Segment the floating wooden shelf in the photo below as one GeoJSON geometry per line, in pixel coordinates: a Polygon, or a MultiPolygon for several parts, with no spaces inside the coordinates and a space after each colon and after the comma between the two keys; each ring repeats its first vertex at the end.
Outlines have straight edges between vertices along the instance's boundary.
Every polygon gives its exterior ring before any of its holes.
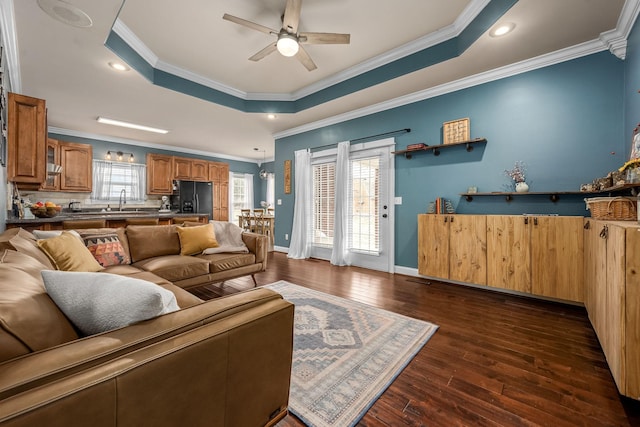
{"type": "Polygon", "coordinates": [[[505,197],[506,201],[509,202],[513,200],[513,196],[523,196],[532,195],[536,196],[543,195],[548,195],[552,202],[557,202],[560,198],[561,195],[583,195],[587,196],[592,195],[600,195],[606,193],[617,193],[622,192],[625,190],[630,190],[635,195],[637,187],[640,187],[640,183],[635,183],[631,184],[622,184],[614,186],[598,191],[558,191],[536,192],[526,192],[522,193],[516,192],[495,192],[473,193],[459,193],[470,203],[476,195],[480,197],[487,196],[501,196],[505,197]]]}
{"type": "Polygon", "coordinates": [[[424,151],[432,151],[435,157],[440,154],[440,150],[450,147],[465,145],[468,152],[473,151],[473,144],[485,143],[488,141],[484,138],[477,138],[472,140],[453,143],[428,146],[421,148],[410,150],[401,150],[392,152],[392,154],[400,155],[404,155],[407,159],[411,159],[413,154],[424,151]]]}

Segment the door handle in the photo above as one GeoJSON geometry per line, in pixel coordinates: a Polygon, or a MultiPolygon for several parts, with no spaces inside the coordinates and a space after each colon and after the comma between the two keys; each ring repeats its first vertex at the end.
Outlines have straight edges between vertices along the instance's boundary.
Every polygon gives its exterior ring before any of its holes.
{"type": "Polygon", "coordinates": [[[382,215],[383,218],[387,218],[388,216],[386,213],[382,215]]]}

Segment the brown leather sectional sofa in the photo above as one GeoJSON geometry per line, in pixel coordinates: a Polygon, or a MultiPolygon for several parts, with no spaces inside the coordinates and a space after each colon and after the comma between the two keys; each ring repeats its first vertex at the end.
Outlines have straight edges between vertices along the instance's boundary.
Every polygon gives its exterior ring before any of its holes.
{"type": "Polygon", "coordinates": [[[250,254],[223,254],[184,256],[175,253],[175,226],[132,226],[127,230],[118,230],[129,246],[131,264],[108,267],[102,271],[155,282],[175,295],[180,310],[92,336],[83,336],[47,294],[40,272],[51,268],[31,233],[18,229],[9,230],[0,236],[0,310],[0,426],[253,426],[272,425],[287,412],[292,350],[293,306],[274,291],[260,288],[204,302],[182,288],[255,271],[266,267],[266,245],[261,236],[247,235],[245,241],[250,250],[250,254]]]}

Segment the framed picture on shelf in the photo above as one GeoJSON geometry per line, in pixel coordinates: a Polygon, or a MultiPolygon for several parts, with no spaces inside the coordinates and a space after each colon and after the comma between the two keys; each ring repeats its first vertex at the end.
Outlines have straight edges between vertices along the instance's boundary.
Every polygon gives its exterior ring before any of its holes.
{"type": "Polygon", "coordinates": [[[464,118],[445,122],[443,124],[443,144],[450,144],[468,141],[470,140],[470,118],[464,118]]]}

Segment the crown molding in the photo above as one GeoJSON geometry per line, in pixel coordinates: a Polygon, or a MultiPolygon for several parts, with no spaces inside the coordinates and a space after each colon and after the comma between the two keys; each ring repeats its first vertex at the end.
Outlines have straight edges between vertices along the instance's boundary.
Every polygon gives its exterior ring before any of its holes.
{"type": "Polygon", "coordinates": [[[63,135],[109,142],[119,144],[123,144],[141,147],[150,148],[167,151],[172,151],[218,158],[257,164],[256,160],[252,159],[227,155],[223,154],[191,149],[175,146],[158,144],[142,141],[97,134],[58,127],[48,126],[48,133],[63,135]]]}
{"type": "Polygon", "coordinates": [[[600,35],[600,39],[614,55],[623,60],[626,58],[627,40],[640,11],[640,0],[626,0],[620,15],[615,29],[605,32],[600,35]]]}
{"type": "Polygon", "coordinates": [[[608,48],[598,39],[554,52],[478,74],[414,93],[331,117],[273,134],[276,140],[354,119],[428,99],[498,80],[546,67],[604,51],[608,48]]]}
{"type": "Polygon", "coordinates": [[[3,66],[7,71],[9,78],[11,92],[22,93],[22,88],[20,66],[18,55],[17,38],[17,33],[15,25],[15,18],[13,0],[0,0],[0,18],[1,34],[5,50],[6,60],[3,66]]]}
{"type": "Polygon", "coordinates": [[[118,18],[111,29],[147,62],[154,68],[236,97],[244,100],[259,101],[295,101],[372,70],[412,54],[428,48],[458,36],[488,4],[491,0],[472,0],[452,24],[429,34],[342,71],[291,93],[275,93],[245,92],[160,60],[156,54],[147,47],[141,39],[118,18]]]}

